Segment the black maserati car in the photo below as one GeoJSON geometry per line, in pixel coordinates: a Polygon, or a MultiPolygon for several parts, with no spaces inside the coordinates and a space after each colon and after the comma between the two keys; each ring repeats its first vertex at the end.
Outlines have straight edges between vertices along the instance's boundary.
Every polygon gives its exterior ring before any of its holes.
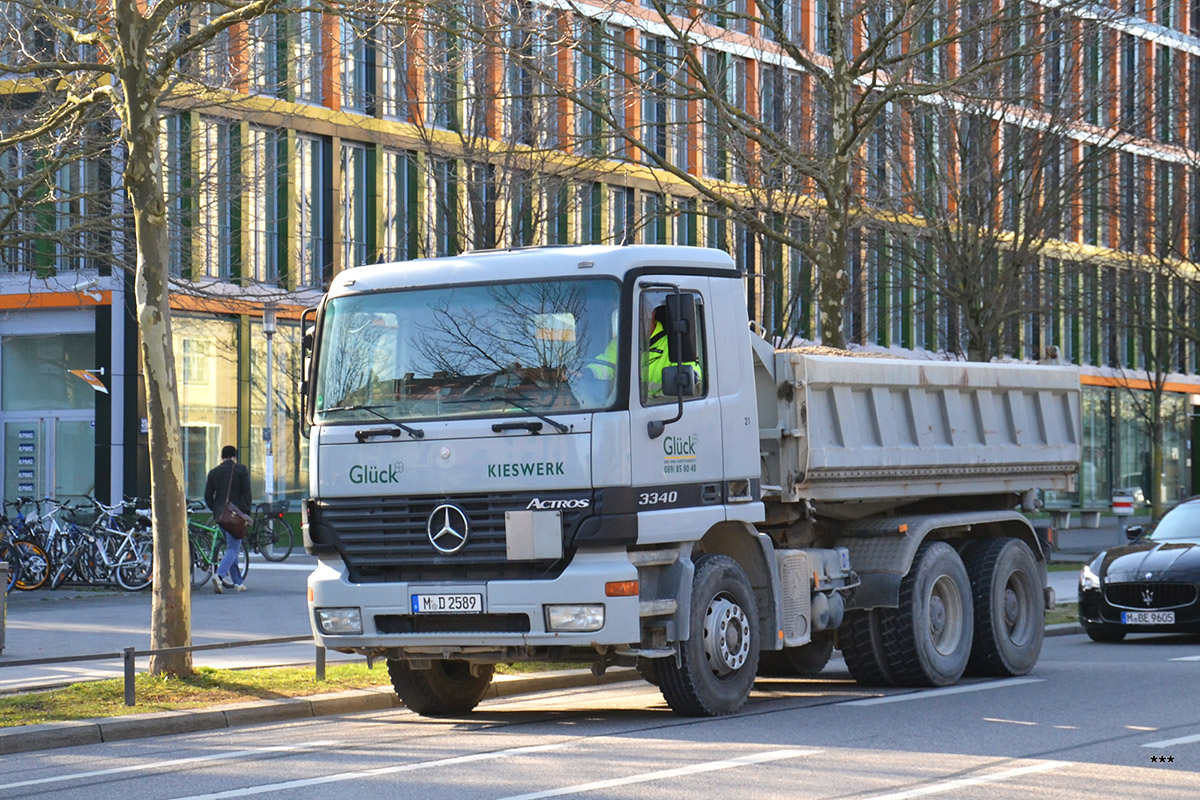
{"type": "Polygon", "coordinates": [[[1119,642],[1129,633],[1200,633],[1200,496],[1182,503],[1167,513],[1153,530],[1145,532],[1139,527],[1127,528],[1130,544],[1103,551],[1081,570],[1079,584],[1079,619],[1088,636],[1098,642],[1119,642]]]}

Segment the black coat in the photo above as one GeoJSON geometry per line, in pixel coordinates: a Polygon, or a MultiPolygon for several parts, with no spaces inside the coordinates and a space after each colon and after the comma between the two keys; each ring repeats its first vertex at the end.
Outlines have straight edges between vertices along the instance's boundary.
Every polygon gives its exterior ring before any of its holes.
{"type": "Polygon", "coordinates": [[[252,500],[249,470],[245,465],[231,461],[223,461],[208,473],[204,496],[205,503],[214,514],[223,507],[227,499],[231,499],[237,507],[248,514],[252,513],[252,500]],[[230,469],[234,470],[231,484],[230,482],[230,469]],[[229,497],[226,496],[226,486],[229,486],[229,497]]]}

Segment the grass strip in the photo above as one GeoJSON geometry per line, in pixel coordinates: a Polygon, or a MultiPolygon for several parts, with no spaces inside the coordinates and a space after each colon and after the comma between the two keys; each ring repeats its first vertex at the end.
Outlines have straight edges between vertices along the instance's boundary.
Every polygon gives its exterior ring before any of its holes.
{"type": "MultiPolygon", "coordinates": [[[[0,696],[0,727],[209,707],[222,704],[287,698],[390,685],[386,664],[378,661],[372,670],[363,663],[326,665],[326,681],[316,682],[313,666],[232,670],[198,667],[189,678],[176,678],[140,673],[135,676],[136,706],[124,706],[124,679],[88,681],[57,689],[0,696]]],[[[525,673],[578,667],[578,664],[538,663],[498,665],[497,672],[504,674],[525,673]]]]}

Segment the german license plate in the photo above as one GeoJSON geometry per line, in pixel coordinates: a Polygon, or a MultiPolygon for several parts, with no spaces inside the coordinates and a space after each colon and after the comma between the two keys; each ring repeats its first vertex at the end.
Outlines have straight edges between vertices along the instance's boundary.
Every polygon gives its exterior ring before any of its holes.
{"type": "Polygon", "coordinates": [[[1173,611],[1144,611],[1140,612],[1122,612],[1122,623],[1128,625],[1169,625],[1175,623],[1175,615],[1173,611]]]}
{"type": "Polygon", "coordinates": [[[474,593],[463,593],[461,594],[415,594],[411,596],[411,606],[413,614],[463,614],[482,613],[482,594],[474,593]]]}

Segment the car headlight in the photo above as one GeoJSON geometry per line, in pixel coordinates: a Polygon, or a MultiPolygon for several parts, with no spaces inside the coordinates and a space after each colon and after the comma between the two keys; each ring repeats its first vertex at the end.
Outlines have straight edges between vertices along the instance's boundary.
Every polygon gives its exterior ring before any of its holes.
{"type": "Polygon", "coordinates": [[[1079,581],[1079,588],[1081,591],[1086,590],[1100,589],[1100,579],[1092,569],[1090,565],[1085,565],[1080,572],[1079,581]]]}
{"type": "Polygon", "coordinates": [[[362,635],[361,610],[356,607],[343,608],[330,607],[315,609],[317,622],[322,633],[329,635],[362,635]]]}

